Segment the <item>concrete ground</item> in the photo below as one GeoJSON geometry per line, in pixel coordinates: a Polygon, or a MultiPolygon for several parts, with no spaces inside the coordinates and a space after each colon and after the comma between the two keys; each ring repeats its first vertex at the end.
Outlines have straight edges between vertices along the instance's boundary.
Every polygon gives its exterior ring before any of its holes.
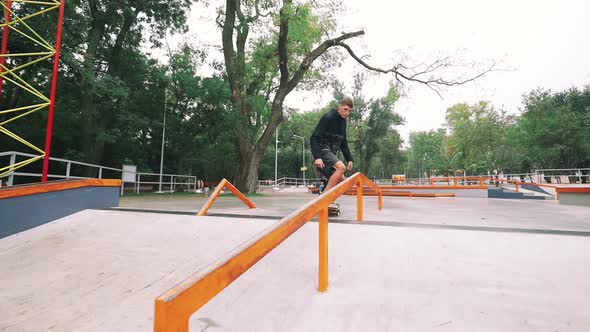
{"type": "Polygon", "coordinates": [[[317,224],[309,223],[197,312],[191,319],[191,331],[242,331],[523,331],[588,331],[590,323],[589,299],[590,281],[587,277],[590,272],[590,240],[586,237],[524,234],[330,224],[329,229],[329,287],[327,293],[317,292],[317,224]]]}
{"type": "MultiPolygon", "coordinates": [[[[524,230],[534,231],[543,230],[566,231],[590,231],[590,207],[560,205],[558,201],[550,200],[495,199],[481,198],[423,198],[383,197],[383,211],[377,211],[377,197],[364,197],[364,224],[386,224],[391,226],[452,228],[469,228],[485,230],[524,230]]],[[[253,216],[281,218],[318,196],[306,193],[275,193],[250,199],[256,204],[257,209],[249,209],[235,197],[219,197],[207,214],[211,216],[253,216]]],[[[205,197],[201,195],[175,196],[151,196],[121,198],[120,208],[125,209],[155,210],[190,214],[198,211],[205,201],[205,197]]],[[[346,223],[356,223],[356,196],[342,196],[337,200],[341,207],[341,216],[331,218],[331,222],[346,223]]]]}
{"type": "MultiPolygon", "coordinates": [[[[329,220],[329,287],[326,293],[317,293],[318,265],[318,224],[309,222],[191,317],[191,331],[587,331],[590,324],[590,302],[586,297],[590,288],[590,207],[561,206],[555,201],[500,200],[472,198],[420,198],[384,197],[384,209],[378,212],[376,197],[365,197],[364,223],[356,222],[356,197],[344,196],[339,199],[343,215],[329,220]]],[[[121,199],[121,209],[150,209],[168,213],[149,213],[88,210],[0,240],[0,331],[147,331],[152,329],[154,298],[268,227],[316,196],[309,194],[276,194],[251,198],[259,208],[249,209],[234,197],[222,197],[216,201],[207,217],[193,216],[205,200],[195,195],[130,197],[121,199]]]]}
{"type": "Polygon", "coordinates": [[[222,218],[90,210],[86,210],[50,223],[4,238],[0,240],[0,331],[153,331],[154,300],[160,295],[185,279],[196,271],[202,269],[269,226],[274,221],[253,219],[236,221],[229,218],[222,218]]]}

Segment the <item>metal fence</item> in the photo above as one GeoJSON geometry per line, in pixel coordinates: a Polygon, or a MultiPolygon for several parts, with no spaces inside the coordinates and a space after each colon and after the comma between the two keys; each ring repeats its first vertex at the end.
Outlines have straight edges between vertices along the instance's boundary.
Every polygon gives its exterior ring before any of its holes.
{"type": "MultiPolygon", "coordinates": [[[[156,191],[162,184],[162,191],[168,192],[181,191],[196,191],[198,182],[196,176],[175,174],[162,174],[162,179],[160,183],[160,173],[136,172],[134,176],[134,182],[122,182],[121,193],[132,191],[137,194],[147,191],[156,191]]],[[[97,178],[114,178],[123,179],[123,169],[109,167],[59,158],[50,157],[51,162],[49,179],[78,179],[91,178],[83,175],[90,168],[92,171],[97,173],[97,178]]],[[[34,166],[29,166],[23,169],[28,171],[15,171],[0,177],[0,185],[11,186],[17,184],[34,182],[40,180],[42,174],[36,170],[34,166]]],[[[0,165],[4,164],[13,165],[22,160],[35,156],[35,155],[19,152],[9,151],[7,152],[0,152],[0,165]]]]}
{"type": "MultiPolygon", "coordinates": [[[[513,180],[522,182],[554,184],[590,184],[590,168],[569,168],[567,169],[538,169],[533,172],[527,173],[502,173],[495,175],[486,174],[482,175],[458,176],[453,177],[461,180],[462,184],[479,184],[478,180],[473,180],[474,178],[485,177],[495,177],[501,179],[513,180]]],[[[405,178],[404,181],[394,181],[391,179],[373,179],[374,182],[380,184],[400,184],[404,185],[408,184],[423,185],[429,184],[431,179],[448,178],[444,176],[434,176],[426,178],[405,178]]],[[[444,184],[444,182],[434,181],[438,184],[444,184]]],[[[451,183],[452,181],[447,182],[451,183]]]]}
{"type": "Polygon", "coordinates": [[[322,179],[306,179],[298,178],[284,177],[276,180],[258,180],[258,191],[262,191],[269,190],[277,191],[282,190],[286,188],[305,188],[312,185],[318,186],[322,179]]]}

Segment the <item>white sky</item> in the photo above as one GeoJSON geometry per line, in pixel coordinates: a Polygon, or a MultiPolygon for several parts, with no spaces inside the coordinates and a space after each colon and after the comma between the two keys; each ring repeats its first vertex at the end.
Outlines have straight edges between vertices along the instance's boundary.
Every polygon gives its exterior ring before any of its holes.
{"type": "MultiPolygon", "coordinates": [[[[493,72],[466,86],[448,88],[443,94],[443,99],[427,88],[413,83],[408,93],[398,104],[396,110],[406,118],[406,124],[397,128],[406,140],[410,132],[439,128],[443,124],[446,109],[456,103],[466,102],[471,104],[481,100],[488,100],[497,108],[516,114],[521,106],[522,95],[538,87],[548,88],[554,91],[590,84],[590,0],[501,0],[489,1],[465,0],[421,0],[403,1],[381,0],[346,0],[347,11],[341,18],[339,31],[347,32],[364,29],[365,35],[349,41],[358,55],[370,55],[369,63],[378,67],[389,68],[403,56],[414,64],[439,56],[452,56],[484,65],[494,61],[504,70],[493,72]]],[[[217,45],[221,45],[221,33],[214,25],[215,5],[205,8],[195,4],[191,17],[191,29],[189,34],[201,41],[217,45]]],[[[286,106],[310,111],[329,101],[331,90],[323,93],[293,93],[286,98],[286,106]]],[[[366,97],[379,97],[385,95],[391,76],[373,76],[365,88],[366,97]]],[[[348,80],[351,74],[362,69],[351,59],[333,73],[341,80],[348,80]]]]}

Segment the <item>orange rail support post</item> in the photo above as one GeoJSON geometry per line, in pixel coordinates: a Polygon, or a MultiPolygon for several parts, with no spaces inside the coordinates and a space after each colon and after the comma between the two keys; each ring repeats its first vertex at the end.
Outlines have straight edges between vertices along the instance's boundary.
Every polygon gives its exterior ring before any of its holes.
{"type": "Polygon", "coordinates": [[[237,197],[242,201],[250,208],[256,208],[255,204],[253,203],[245,196],[234,186],[230,182],[224,178],[220,182],[214,190],[207,201],[205,202],[203,206],[197,214],[199,216],[204,216],[213,204],[214,202],[220,194],[223,189],[226,188],[229,190],[237,197]]]}
{"type": "Polygon", "coordinates": [[[363,185],[360,179],[356,184],[357,188],[357,220],[362,222],[363,218],[363,185]]]}
{"type": "Polygon", "coordinates": [[[328,209],[322,209],[319,214],[319,277],[318,288],[320,292],[326,292],[328,285],[328,220],[328,209]]]}

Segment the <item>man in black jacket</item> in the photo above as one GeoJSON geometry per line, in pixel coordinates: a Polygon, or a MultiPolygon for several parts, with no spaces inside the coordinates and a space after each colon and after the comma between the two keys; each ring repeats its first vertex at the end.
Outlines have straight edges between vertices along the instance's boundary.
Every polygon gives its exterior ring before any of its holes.
{"type": "Polygon", "coordinates": [[[348,146],[346,134],[346,120],[352,111],[353,107],[352,99],[348,97],[344,97],[340,102],[337,109],[333,109],[321,117],[310,139],[310,144],[312,153],[315,160],[314,164],[329,180],[324,190],[328,190],[344,180],[344,174],[346,170],[352,170],[353,164],[353,160],[348,146]],[[347,166],[337,158],[338,150],[342,150],[344,157],[347,161],[347,166]]]}

